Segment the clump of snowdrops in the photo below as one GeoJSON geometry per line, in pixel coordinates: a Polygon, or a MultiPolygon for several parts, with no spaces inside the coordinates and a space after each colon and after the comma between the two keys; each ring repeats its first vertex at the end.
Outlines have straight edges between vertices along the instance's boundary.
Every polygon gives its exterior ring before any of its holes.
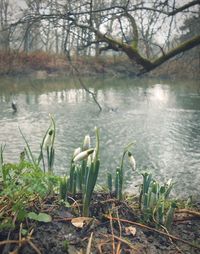
{"type": "MultiPolygon", "coordinates": [[[[56,131],[56,125],[53,117],[50,117],[51,121],[50,125],[46,131],[41,143],[39,155],[35,156],[32,152],[29,144],[21,129],[20,130],[22,136],[25,142],[26,146],[20,156],[19,163],[12,164],[4,162],[3,154],[5,147],[1,145],[0,152],[0,205],[6,206],[8,200],[5,199],[5,196],[9,198],[9,202],[13,204],[12,208],[17,218],[22,220],[31,214],[27,212],[27,210],[30,200],[34,200],[34,196],[38,194],[41,198],[58,193],[61,200],[66,201],[69,196],[74,196],[78,193],[81,193],[82,199],[82,216],[89,216],[92,196],[96,186],[100,165],[99,153],[100,147],[99,129],[95,127],[95,143],[93,147],[91,144],[91,139],[89,135],[86,135],[81,146],[75,149],[71,158],[70,171],[63,176],[56,176],[54,172],[55,143],[56,131]]],[[[170,180],[163,185],[153,179],[151,173],[142,173],[143,181],[141,187],[139,204],[143,220],[148,223],[153,222],[157,225],[170,229],[173,221],[173,217],[176,206],[176,204],[168,199],[171,191],[174,185],[170,180]]],[[[114,194],[117,199],[122,200],[124,191],[124,160],[128,160],[132,170],[136,173],[136,162],[130,149],[133,144],[129,144],[124,150],[121,159],[120,166],[116,168],[114,178],[110,172],[108,175],[107,182],[109,191],[114,194]]],[[[12,224],[8,215],[4,214],[2,225],[12,224]]],[[[36,215],[32,214],[30,218],[38,218],[36,215]]],[[[43,215],[45,220],[49,220],[43,215]]]]}

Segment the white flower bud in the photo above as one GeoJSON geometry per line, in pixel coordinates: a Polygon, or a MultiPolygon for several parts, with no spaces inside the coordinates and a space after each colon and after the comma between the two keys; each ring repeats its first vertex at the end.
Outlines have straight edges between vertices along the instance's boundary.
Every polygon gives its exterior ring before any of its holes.
{"type": "Polygon", "coordinates": [[[89,149],[80,153],[75,157],[74,156],[73,162],[82,161],[80,160],[86,159],[89,155],[93,153],[94,149],[89,149]]]}
{"type": "Polygon", "coordinates": [[[88,135],[86,135],[84,139],[83,146],[83,151],[88,150],[90,147],[90,136],[88,135]]]}
{"type": "Polygon", "coordinates": [[[169,179],[166,184],[168,186],[170,186],[172,183],[172,179],[169,179]]]}
{"type": "Polygon", "coordinates": [[[81,152],[81,148],[79,147],[74,150],[73,158],[74,158],[81,152]]]}
{"type": "Polygon", "coordinates": [[[131,152],[128,152],[128,156],[130,165],[133,171],[136,169],[136,162],[131,152]]]}
{"type": "Polygon", "coordinates": [[[52,146],[53,138],[53,130],[51,130],[53,129],[49,130],[45,138],[44,143],[44,148],[47,149],[47,148],[52,146]]]}

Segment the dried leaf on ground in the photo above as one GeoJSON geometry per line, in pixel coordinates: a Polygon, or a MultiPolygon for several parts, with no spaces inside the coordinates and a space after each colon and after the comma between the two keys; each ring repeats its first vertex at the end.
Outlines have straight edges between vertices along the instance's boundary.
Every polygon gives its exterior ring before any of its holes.
{"type": "Polygon", "coordinates": [[[135,236],[136,234],[136,228],[132,226],[128,226],[130,227],[126,227],[125,230],[126,235],[130,235],[135,236]]]}
{"type": "Polygon", "coordinates": [[[76,217],[78,218],[73,218],[71,221],[71,222],[74,226],[78,228],[82,228],[86,225],[88,225],[92,220],[92,218],[86,217],[76,217]]]}

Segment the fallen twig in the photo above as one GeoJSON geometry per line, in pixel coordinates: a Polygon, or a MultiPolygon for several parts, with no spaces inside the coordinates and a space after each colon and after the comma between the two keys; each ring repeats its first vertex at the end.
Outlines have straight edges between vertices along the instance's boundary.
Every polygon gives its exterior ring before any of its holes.
{"type": "Polygon", "coordinates": [[[27,241],[31,247],[35,250],[37,254],[41,254],[41,252],[40,251],[32,241],[29,240],[27,241]]]}
{"type": "Polygon", "coordinates": [[[200,217],[200,212],[192,210],[184,209],[180,209],[175,212],[177,213],[185,213],[198,217],[200,217]]]}
{"type": "Polygon", "coordinates": [[[102,247],[103,246],[111,242],[111,240],[109,239],[105,240],[107,241],[103,241],[97,245],[98,249],[100,254],[103,254],[102,247]]]}
{"type": "Polygon", "coordinates": [[[86,254],[90,254],[91,252],[91,248],[93,236],[93,232],[92,232],[89,239],[86,251],[86,254]]]}
{"type": "Polygon", "coordinates": [[[27,242],[27,240],[25,239],[21,239],[23,240],[8,240],[0,241],[0,245],[12,244],[16,244],[14,243],[19,244],[23,244],[27,242]]]}
{"type": "Polygon", "coordinates": [[[40,250],[36,247],[34,243],[31,242],[31,240],[23,238],[24,239],[18,240],[8,240],[0,241],[0,247],[1,245],[12,244],[18,244],[19,246],[20,248],[22,244],[23,245],[27,243],[35,250],[37,254],[41,254],[40,250]]]}
{"type": "MultiPolygon", "coordinates": [[[[118,210],[116,211],[118,212],[116,212],[118,220],[117,220],[119,228],[119,238],[123,237],[122,236],[122,229],[119,217],[118,210]]],[[[119,241],[117,246],[117,250],[116,253],[118,254],[119,253],[120,254],[121,252],[121,241],[119,241]]]]}
{"type": "Polygon", "coordinates": [[[54,221],[59,222],[63,222],[62,221],[64,222],[65,221],[70,221],[75,217],[65,218],[61,217],[57,217],[52,220],[54,221]]]}
{"type": "Polygon", "coordinates": [[[188,245],[195,248],[200,249],[200,246],[198,246],[192,243],[175,236],[161,231],[154,228],[152,228],[143,224],[131,221],[124,219],[114,218],[116,217],[111,217],[107,215],[105,215],[106,218],[110,220],[112,218],[112,220],[118,221],[119,219],[122,222],[132,224],[146,229],[157,233],[161,235],[169,237],[174,240],[179,241],[188,245]]]}
{"type": "Polygon", "coordinates": [[[114,235],[113,225],[111,213],[109,217],[111,230],[112,236],[111,234],[112,240],[112,250],[113,252],[111,253],[115,254],[115,248],[114,235]]]}
{"type": "Polygon", "coordinates": [[[134,244],[132,244],[126,240],[121,237],[115,236],[117,235],[105,234],[100,234],[107,238],[110,237],[112,238],[113,237],[119,241],[120,241],[125,244],[127,245],[132,249],[136,250],[138,249],[134,246],[132,245],[134,244]]]}

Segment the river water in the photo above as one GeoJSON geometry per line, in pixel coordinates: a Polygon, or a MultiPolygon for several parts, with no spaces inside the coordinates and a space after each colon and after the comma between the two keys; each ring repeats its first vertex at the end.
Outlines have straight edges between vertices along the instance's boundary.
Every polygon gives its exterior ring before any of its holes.
{"type": "MultiPolygon", "coordinates": [[[[106,171],[114,172],[119,163],[125,146],[134,141],[134,145],[131,150],[136,160],[138,173],[146,169],[152,172],[156,179],[164,181],[171,178],[176,182],[174,194],[178,196],[194,195],[200,192],[200,83],[196,81],[179,81],[136,79],[122,79],[116,78],[96,79],[92,78],[84,81],[89,88],[97,93],[97,98],[103,108],[102,112],[99,112],[90,95],[83,90],[76,80],[58,80],[54,79],[42,80],[0,78],[0,144],[6,144],[5,153],[5,160],[16,162],[19,158],[19,153],[24,149],[24,142],[19,131],[19,126],[27,139],[34,153],[38,154],[40,142],[49,124],[49,112],[55,117],[57,127],[56,144],[55,170],[59,175],[68,172],[70,159],[74,149],[82,144],[84,135],[90,134],[94,143],[94,126],[100,127],[101,145],[101,166],[99,178],[100,183],[106,184],[106,171]],[[11,106],[12,99],[17,103],[18,111],[14,114],[11,106]]],[[[141,177],[137,172],[133,172],[125,161],[126,186],[129,191],[134,191],[137,184],[141,182],[141,177]]]]}

